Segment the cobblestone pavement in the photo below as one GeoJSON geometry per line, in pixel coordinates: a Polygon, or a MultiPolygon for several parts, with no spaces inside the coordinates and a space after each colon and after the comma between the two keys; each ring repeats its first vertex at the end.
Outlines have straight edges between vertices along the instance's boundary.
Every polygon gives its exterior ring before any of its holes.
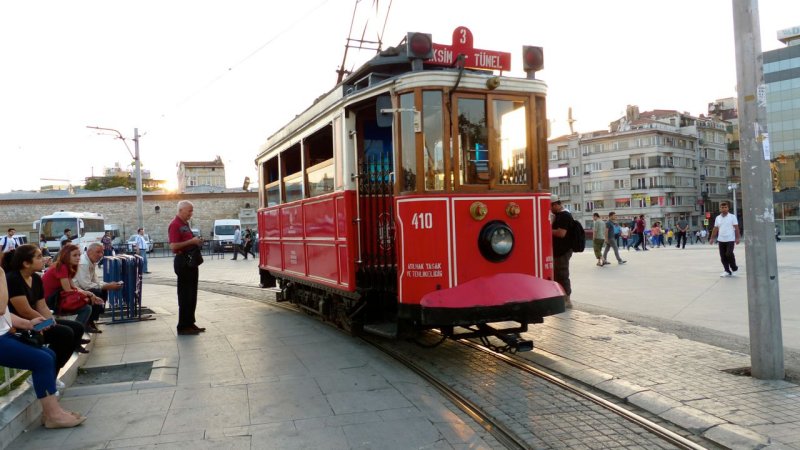
{"type": "Polygon", "coordinates": [[[442,380],[471,401],[482,407],[493,419],[503,424],[533,448],[606,449],[646,448],[651,449],[676,448],[658,437],[617,415],[553,384],[512,367],[485,353],[479,352],[452,341],[446,341],[433,350],[422,350],[413,343],[397,342],[389,344],[393,349],[410,358],[438,379],[442,380]]]}

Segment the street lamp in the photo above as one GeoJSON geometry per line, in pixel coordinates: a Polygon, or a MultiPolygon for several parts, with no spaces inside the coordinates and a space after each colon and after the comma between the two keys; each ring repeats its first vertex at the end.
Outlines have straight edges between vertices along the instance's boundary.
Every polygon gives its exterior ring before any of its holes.
{"type": "Polygon", "coordinates": [[[94,126],[88,126],[86,128],[112,132],[117,134],[117,139],[122,140],[131,156],[135,162],[136,188],[137,188],[137,210],[138,228],[143,228],[143,204],[142,181],[139,150],[139,139],[138,128],[134,128],[134,136],[133,140],[135,145],[135,153],[132,153],[124,137],[118,130],[94,126]]]}
{"type": "Polygon", "coordinates": [[[737,213],[737,202],[736,191],[739,187],[738,183],[730,183],[728,186],[728,190],[733,192],[733,210],[734,216],[738,216],[737,213]]]}

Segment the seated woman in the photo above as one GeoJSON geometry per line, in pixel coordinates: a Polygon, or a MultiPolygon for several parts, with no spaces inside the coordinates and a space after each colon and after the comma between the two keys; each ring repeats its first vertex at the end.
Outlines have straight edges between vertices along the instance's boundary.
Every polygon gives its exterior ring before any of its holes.
{"type": "MultiPolygon", "coordinates": [[[[36,273],[42,269],[43,263],[43,257],[40,250],[31,244],[26,244],[17,248],[16,252],[9,265],[6,277],[9,295],[9,308],[11,312],[22,318],[31,320],[39,317],[45,319],[51,318],[52,314],[45,302],[44,293],[41,277],[36,273]]],[[[58,319],[56,325],[43,331],[44,340],[56,354],[56,375],[68,361],[74,351],[85,353],[89,352],[81,347],[84,328],[79,322],[62,319],[58,319]]]]}
{"type": "Polygon", "coordinates": [[[45,273],[42,279],[44,290],[44,298],[48,299],[60,290],[65,292],[76,291],[83,293],[87,300],[87,306],[78,311],[76,320],[82,324],[89,333],[102,333],[97,328],[96,321],[103,310],[103,301],[92,293],[80,289],[74,285],[73,279],[78,269],[81,253],[78,247],[72,244],[67,244],[61,249],[55,262],[45,273]]]}
{"type": "Polygon", "coordinates": [[[8,310],[8,292],[6,286],[5,272],[0,268],[0,365],[15,368],[31,371],[36,396],[40,400],[43,411],[42,422],[46,428],[68,428],[78,426],[87,419],[79,414],[62,409],[57,402],[55,380],[55,356],[52,350],[45,348],[39,348],[23,343],[15,337],[13,332],[14,328],[29,330],[44,320],[40,317],[30,320],[17,317],[8,310]]]}

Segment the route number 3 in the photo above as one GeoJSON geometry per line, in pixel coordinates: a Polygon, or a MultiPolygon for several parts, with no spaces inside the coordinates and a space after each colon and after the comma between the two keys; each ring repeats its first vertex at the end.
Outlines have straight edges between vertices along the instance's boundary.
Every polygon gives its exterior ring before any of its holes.
{"type": "Polygon", "coordinates": [[[433,220],[432,213],[414,213],[411,222],[412,226],[416,229],[433,229],[433,220]]]}

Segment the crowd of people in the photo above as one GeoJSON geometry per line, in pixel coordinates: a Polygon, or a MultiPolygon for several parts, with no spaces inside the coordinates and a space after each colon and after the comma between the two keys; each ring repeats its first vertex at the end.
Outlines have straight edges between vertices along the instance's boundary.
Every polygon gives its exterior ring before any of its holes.
{"type": "MultiPolygon", "coordinates": [[[[733,249],[740,243],[740,231],[737,217],[729,212],[729,203],[723,200],[720,204],[720,212],[709,235],[705,228],[691,230],[687,219],[682,215],[672,228],[663,228],[661,222],[656,221],[647,229],[644,214],[640,215],[628,223],[618,224],[615,212],[608,213],[608,219],[604,221],[598,213],[593,213],[592,234],[592,245],[597,267],[603,267],[612,263],[607,260],[609,251],[613,250],[618,264],[625,264],[619,253],[619,247],[629,250],[648,251],[648,244],[653,248],[672,246],[674,240],[676,249],[685,249],[687,240],[691,243],[705,244],[707,239],[710,245],[716,240],[719,248],[720,260],[724,270],[719,276],[724,277],[732,277],[738,269],[733,249]]],[[[569,273],[569,262],[573,253],[571,230],[575,229],[572,216],[563,206],[558,196],[551,196],[551,216],[553,247],[554,280],[560,284],[565,292],[565,308],[572,308],[571,295],[572,291],[569,273]]],[[[778,231],[775,240],[779,240],[778,231]]]]}
{"type": "Polygon", "coordinates": [[[65,410],[58,405],[57,394],[65,385],[56,377],[75,353],[89,353],[84,345],[89,343],[91,334],[102,333],[97,322],[104,310],[109,291],[123,288],[121,282],[103,282],[98,279],[97,268],[107,250],[105,242],[89,244],[85,252],[71,242],[69,229],[65,230],[60,242],[62,246],[53,258],[42,235],[39,245],[20,243],[14,236],[15,231],[12,227],[0,242],[2,250],[0,265],[0,365],[30,371],[34,389],[43,409],[42,424],[47,428],[66,428],[80,425],[86,418],[77,413],[65,410]]]}

